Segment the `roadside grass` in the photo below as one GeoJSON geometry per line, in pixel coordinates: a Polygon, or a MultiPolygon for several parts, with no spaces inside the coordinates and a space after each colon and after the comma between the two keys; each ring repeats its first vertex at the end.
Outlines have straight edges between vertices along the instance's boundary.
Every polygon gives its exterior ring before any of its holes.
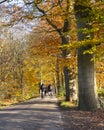
{"type": "Polygon", "coordinates": [[[74,107],[75,106],[72,102],[66,101],[62,101],[60,104],[61,107],[69,108],[70,107],[74,107]]]}
{"type": "Polygon", "coordinates": [[[17,103],[18,102],[13,100],[7,99],[3,99],[5,100],[1,100],[0,103],[0,109],[2,109],[13,104],[17,103]]]}
{"type": "Polygon", "coordinates": [[[14,97],[14,99],[6,99],[0,100],[0,109],[2,109],[11,105],[14,105],[19,103],[24,102],[30,99],[39,97],[39,95],[35,95],[34,97],[20,98],[19,97],[17,101],[14,97]]]}
{"type": "Polygon", "coordinates": [[[65,97],[58,97],[59,102],[59,106],[62,108],[68,108],[77,107],[77,103],[74,101],[70,102],[72,101],[65,101],[65,97]]]}

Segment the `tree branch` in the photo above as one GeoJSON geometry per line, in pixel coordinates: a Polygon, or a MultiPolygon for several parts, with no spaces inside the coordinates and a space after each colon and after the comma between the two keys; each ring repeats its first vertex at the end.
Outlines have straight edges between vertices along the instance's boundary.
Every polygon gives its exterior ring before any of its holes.
{"type": "Polygon", "coordinates": [[[0,4],[1,4],[7,1],[8,0],[2,0],[1,2],[0,0],[0,4]]]}
{"type": "Polygon", "coordinates": [[[59,5],[59,1],[61,4],[61,1],[59,0],[57,4],[56,4],[51,7],[49,7],[51,8],[46,11],[40,8],[39,7],[39,6],[37,5],[41,3],[41,0],[40,1],[40,3],[38,3],[38,4],[34,2],[35,1],[28,2],[24,1],[26,5],[27,4],[35,4],[35,6],[38,10],[41,14],[42,12],[42,18],[43,16],[47,19],[46,20],[50,26],[51,25],[61,36],[61,29],[56,26],[47,16],[47,12],[49,12],[51,10],[55,7],[59,5]]]}
{"type": "Polygon", "coordinates": [[[50,25],[61,35],[61,29],[59,28],[54,24],[53,23],[50,19],[47,18],[47,16],[46,12],[38,7],[38,5],[36,5],[36,7],[39,11],[40,12],[46,17],[46,20],[49,24],[50,25]]]}

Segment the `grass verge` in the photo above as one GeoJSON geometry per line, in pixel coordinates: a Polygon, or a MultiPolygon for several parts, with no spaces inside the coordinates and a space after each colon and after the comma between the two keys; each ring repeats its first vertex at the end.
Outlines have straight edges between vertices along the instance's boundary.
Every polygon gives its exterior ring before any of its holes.
{"type": "Polygon", "coordinates": [[[59,106],[62,108],[68,108],[77,107],[76,103],[75,102],[65,101],[65,98],[63,97],[58,97],[59,102],[59,106]]]}

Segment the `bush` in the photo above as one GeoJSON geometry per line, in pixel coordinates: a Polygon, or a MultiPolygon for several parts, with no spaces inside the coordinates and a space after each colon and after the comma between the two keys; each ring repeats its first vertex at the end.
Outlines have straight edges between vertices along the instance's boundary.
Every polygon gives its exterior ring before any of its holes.
{"type": "Polygon", "coordinates": [[[104,97],[104,88],[100,88],[102,89],[98,89],[98,97],[104,97]]]}
{"type": "Polygon", "coordinates": [[[64,97],[65,95],[65,89],[62,85],[60,88],[59,95],[64,97]]]}

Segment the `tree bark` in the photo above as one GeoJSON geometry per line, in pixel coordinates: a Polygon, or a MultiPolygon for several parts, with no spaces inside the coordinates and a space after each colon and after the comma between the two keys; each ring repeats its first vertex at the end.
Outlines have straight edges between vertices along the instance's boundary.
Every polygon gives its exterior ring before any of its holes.
{"type": "Polygon", "coordinates": [[[59,96],[60,90],[60,80],[59,67],[59,63],[58,54],[56,57],[56,80],[57,84],[56,82],[57,88],[57,93],[59,96]]]}
{"type": "Polygon", "coordinates": [[[70,93],[69,89],[70,91],[69,86],[69,71],[67,66],[64,66],[63,70],[65,82],[65,91],[66,95],[65,93],[65,99],[66,101],[70,101],[70,93]]]}
{"type": "MultiPolygon", "coordinates": [[[[86,45],[88,46],[83,46],[78,49],[78,80],[79,96],[79,103],[78,105],[79,109],[84,110],[90,110],[97,109],[98,107],[96,94],[95,89],[96,80],[95,82],[95,76],[94,61],[92,61],[92,60],[94,56],[93,54],[83,54],[83,53],[86,49],[90,49],[92,47],[89,45],[90,46],[86,45]]],[[[89,6],[86,6],[87,4],[87,2],[85,6],[83,5],[79,4],[81,3],[76,2],[75,5],[75,14],[77,22],[78,36],[78,40],[81,41],[87,39],[88,37],[93,38],[93,34],[89,34],[88,32],[88,34],[83,32],[82,30],[86,28],[89,29],[93,28],[89,25],[88,21],[91,19],[89,19],[90,15],[90,12],[91,10],[89,6]]]]}
{"type": "Polygon", "coordinates": [[[83,47],[79,49],[78,52],[78,84],[79,88],[78,86],[79,90],[79,106],[78,104],[79,109],[88,110],[92,110],[97,108],[97,102],[96,98],[95,85],[96,83],[95,78],[95,74],[94,63],[95,62],[91,61],[93,57],[94,56],[90,54],[86,54],[84,55],[83,53],[84,49],[83,47]]]}
{"type": "MultiPolygon", "coordinates": [[[[65,99],[66,101],[70,101],[70,92],[69,89],[70,91],[69,86],[70,88],[69,83],[69,71],[67,66],[65,64],[63,67],[63,71],[65,82],[65,99]]],[[[69,38],[66,34],[64,37],[64,35],[61,37],[62,41],[62,45],[65,45],[69,43],[69,38]]],[[[62,56],[64,60],[64,62],[65,62],[67,55],[68,54],[66,49],[62,49],[62,56]]],[[[64,28],[64,32],[67,32],[69,28],[69,25],[65,25],[64,28]]],[[[68,24],[70,23],[65,23],[68,24]]]]}

